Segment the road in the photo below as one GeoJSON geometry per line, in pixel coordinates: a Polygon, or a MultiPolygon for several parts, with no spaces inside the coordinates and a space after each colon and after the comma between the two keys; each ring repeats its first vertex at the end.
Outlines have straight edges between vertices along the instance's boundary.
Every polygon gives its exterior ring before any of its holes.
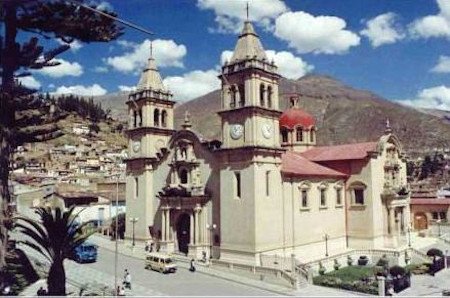
{"type": "MultiPolygon", "coordinates": [[[[118,276],[118,280],[121,281],[125,269],[129,270],[132,276],[132,285],[146,288],[150,290],[159,292],[163,295],[178,296],[202,295],[203,296],[217,295],[236,296],[274,296],[274,293],[251,287],[199,273],[193,273],[184,268],[179,268],[177,272],[173,274],[164,274],[144,268],[144,261],[123,255],[119,255],[118,276]]],[[[102,273],[102,275],[108,275],[111,279],[111,284],[114,284],[114,252],[99,248],[99,256],[97,262],[89,264],[77,264],[82,272],[85,267],[102,273]]]]}

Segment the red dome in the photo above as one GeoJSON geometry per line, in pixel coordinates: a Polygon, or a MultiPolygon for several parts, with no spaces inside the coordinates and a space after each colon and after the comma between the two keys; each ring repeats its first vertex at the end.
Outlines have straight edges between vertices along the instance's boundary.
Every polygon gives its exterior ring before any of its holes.
{"type": "Polygon", "coordinates": [[[304,128],[310,128],[310,127],[315,125],[315,119],[309,114],[302,110],[298,108],[291,108],[287,110],[281,115],[281,116],[279,120],[280,124],[280,127],[286,127],[290,129],[294,129],[296,126],[300,126],[304,128]]]}

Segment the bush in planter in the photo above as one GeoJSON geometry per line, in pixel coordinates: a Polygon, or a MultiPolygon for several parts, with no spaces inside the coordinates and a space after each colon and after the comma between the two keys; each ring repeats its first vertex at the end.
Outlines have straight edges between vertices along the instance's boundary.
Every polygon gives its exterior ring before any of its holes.
{"type": "Polygon", "coordinates": [[[334,259],[334,266],[333,266],[336,271],[340,268],[341,264],[339,263],[337,259],[334,259]]]}
{"type": "Polygon", "coordinates": [[[406,269],[400,266],[394,265],[396,266],[392,266],[389,270],[389,273],[394,277],[400,276],[404,276],[406,273],[406,269]]]}
{"type": "Polygon", "coordinates": [[[326,269],[323,265],[322,262],[319,262],[319,273],[320,275],[324,275],[326,271],[326,269]]]}
{"type": "Polygon", "coordinates": [[[376,264],[376,266],[380,266],[384,268],[389,268],[389,260],[386,255],[387,254],[383,254],[383,255],[378,261],[376,264]]]}
{"type": "Polygon", "coordinates": [[[358,265],[363,266],[367,265],[368,261],[368,260],[367,256],[363,255],[364,256],[360,256],[358,260],[358,265]]]}
{"type": "Polygon", "coordinates": [[[347,264],[348,266],[352,266],[353,262],[353,260],[351,256],[349,254],[347,257],[347,264]]]}

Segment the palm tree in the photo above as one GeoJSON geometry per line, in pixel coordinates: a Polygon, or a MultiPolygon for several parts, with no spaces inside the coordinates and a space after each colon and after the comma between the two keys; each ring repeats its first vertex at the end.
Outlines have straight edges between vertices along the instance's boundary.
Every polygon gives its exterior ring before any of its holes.
{"type": "Polygon", "coordinates": [[[16,217],[15,227],[22,233],[26,235],[34,241],[25,240],[20,242],[35,250],[44,256],[51,264],[47,279],[48,291],[48,295],[59,296],[66,295],[66,281],[65,270],[63,264],[64,260],[72,256],[76,247],[80,245],[96,231],[86,232],[84,228],[91,222],[87,222],[79,225],[75,222],[79,212],[73,216],[74,206],[66,211],[62,212],[60,208],[51,209],[50,207],[43,208],[41,207],[35,211],[40,217],[40,222],[27,217],[20,216],[16,217]]]}

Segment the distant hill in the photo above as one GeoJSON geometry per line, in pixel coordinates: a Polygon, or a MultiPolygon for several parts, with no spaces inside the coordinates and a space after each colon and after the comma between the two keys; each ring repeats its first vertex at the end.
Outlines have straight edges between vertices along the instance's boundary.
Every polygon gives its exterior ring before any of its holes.
{"type": "MultiPolygon", "coordinates": [[[[424,111],[401,105],[387,100],[371,92],[350,87],[331,77],[319,75],[308,75],[296,80],[282,78],[280,82],[280,107],[283,111],[288,108],[288,99],[284,94],[297,90],[301,95],[300,106],[316,118],[318,130],[317,137],[318,144],[325,145],[360,142],[375,140],[384,132],[386,119],[389,118],[393,129],[408,150],[450,146],[450,125],[448,119],[449,114],[441,111],[424,111]]],[[[192,116],[193,129],[207,138],[214,138],[221,139],[220,119],[216,113],[220,108],[220,92],[217,90],[187,102],[176,105],[175,110],[175,124],[178,129],[183,122],[185,110],[188,110],[192,116]]],[[[113,114],[121,115],[126,119],[126,93],[120,93],[102,96],[96,99],[102,101],[102,107],[113,109],[113,114]]]]}

